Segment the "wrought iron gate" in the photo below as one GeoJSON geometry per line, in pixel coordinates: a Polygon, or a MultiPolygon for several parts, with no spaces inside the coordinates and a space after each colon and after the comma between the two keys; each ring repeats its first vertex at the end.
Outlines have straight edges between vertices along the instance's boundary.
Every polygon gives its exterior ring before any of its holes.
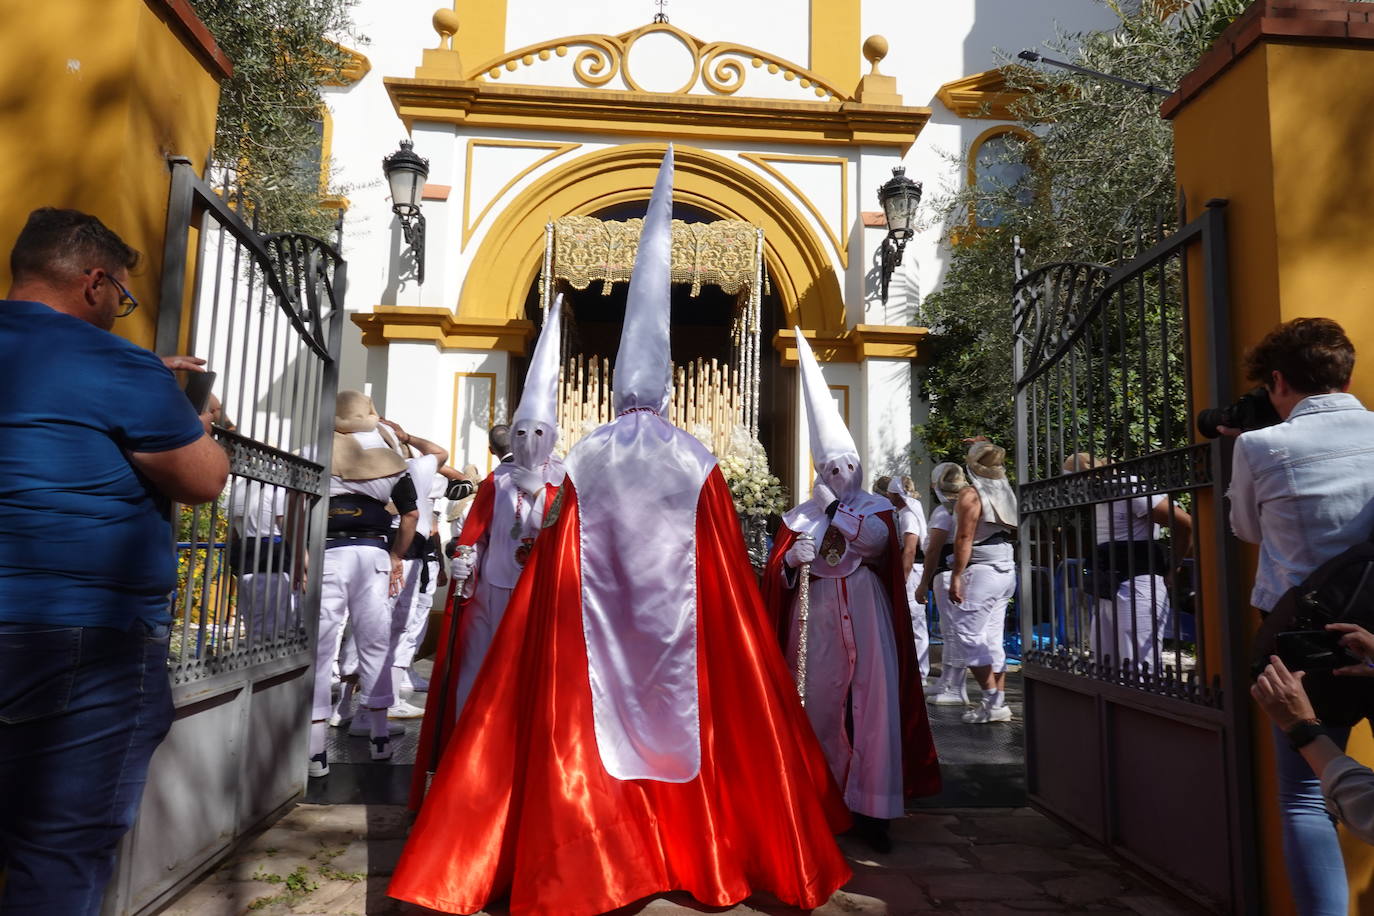
{"type": "Polygon", "coordinates": [[[174,595],[170,669],[176,713],[171,733],[154,756],[138,821],[124,843],[105,913],[119,915],[153,911],[244,835],[298,798],[305,789],[314,639],[318,607],[330,452],[347,268],[333,245],[298,234],[259,234],[251,224],[253,204],[234,192],[226,174],[217,189],[198,178],[187,160],[173,160],[157,342],[158,353],[202,356],[217,375],[213,389],[223,406],[213,434],[230,455],[231,477],[219,501],[198,507],[178,507],[178,588],[174,595]]]}
{"type": "Polygon", "coordinates": [[[1222,516],[1226,462],[1222,444],[1193,441],[1194,391],[1205,391],[1213,403],[1230,403],[1224,201],[1213,201],[1200,216],[1166,237],[1162,227],[1114,266],[1056,262],[1023,274],[1018,243],[1014,307],[1016,402],[1021,510],[1020,551],[1028,790],[1032,801],[1219,912],[1256,912],[1247,678],[1231,596],[1232,551],[1222,516]],[[1204,299],[1189,303],[1190,278],[1204,299]]]}

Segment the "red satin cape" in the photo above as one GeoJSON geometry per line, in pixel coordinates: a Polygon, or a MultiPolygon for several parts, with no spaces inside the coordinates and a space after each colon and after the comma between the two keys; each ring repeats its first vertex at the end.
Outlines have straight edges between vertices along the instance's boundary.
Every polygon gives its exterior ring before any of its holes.
{"type": "Polygon", "coordinates": [[[727,486],[717,468],[703,487],[697,512],[698,668],[702,763],[698,777],[685,783],[614,779],[606,772],[597,749],[582,620],[577,500],[572,481],[565,481],[561,514],[539,537],[394,873],[390,895],[446,912],[471,913],[508,894],[512,916],[545,912],[565,916],[602,913],[659,892],[684,890],[706,905],[727,907],[759,890],[792,905],[814,909],[852,875],[831,834],[847,829],[850,819],[801,706],[755,584],[727,486]]]}
{"type": "MultiPolygon", "coordinates": [[[[924,797],[939,794],[942,784],[938,758],[930,728],[914,645],[914,637],[902,573],[892,511],[877,513],[885,521],[890,533],[888,548],[880,562],[879,577],[886,585],[890,597],[891,619],[897,647],[899,700],[902,731],[904,794],[908,797],[924,797]]],[[[796,541],[796,533],[784,525],[779,528],[765,573],[765,598],[780,645],[786,646],[793,609],[794,588],[788,588],[783,575],[783,556],[796,541]]]]}

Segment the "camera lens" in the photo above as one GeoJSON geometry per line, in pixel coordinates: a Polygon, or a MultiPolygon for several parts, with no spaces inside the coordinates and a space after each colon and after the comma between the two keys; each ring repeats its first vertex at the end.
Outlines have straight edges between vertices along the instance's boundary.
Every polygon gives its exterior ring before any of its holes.
{"type": "Polygon", "coordinates": [[[1198,412],[1196,421],[1198,432],[1203,436],[1210,439],[1216,439],[1220,434],[1218,426],[1229,425],[1226,421],[1229,408],[1206,408],[1198,412]]]}

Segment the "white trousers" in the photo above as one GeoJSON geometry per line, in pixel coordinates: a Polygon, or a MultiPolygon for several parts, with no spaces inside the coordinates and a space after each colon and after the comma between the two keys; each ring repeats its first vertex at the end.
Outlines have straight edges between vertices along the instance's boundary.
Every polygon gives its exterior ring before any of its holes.
{"type": "Polygon", "coordinates": [[[416,651],[423,640],[433,602],[438,563],[429,562],[429,581],[424,591],[420,587],[421,572],[426,561],[420,560],[406,560],[403,584],[395,605],[395,623],[400,627],[396,641],[393,663],[395,667],[408,668],[413,664],[416,651]]]}
{"type": "Polygon", "coordinates": [[[964,602],[956,605],[949,597],[950,571],[941,572],[935,579],[933,589],[940,607],[947,659],[949,647],[954,644],[957,667],[972,667],[991,666],[996,673],[1005,670],[1006,657],[1003,641],[1006,610],[1015,589],[1015,569],[1001,571],[988,564],[970,564],[963,574],[964,602]]]}
{"type": "Polygon", "coordinates": [[[463,607],[459,625],[458,639],[460,644],[453,716],[455,722],[461,712],[503,617],[513,590],[490,585],[479,578],[472,599],[463,607]]]}
{"type": "Polygon", "coordinates": [[[913,564],[913,567],[905,582],[905,590],[912,623],[916,653],[921,678],[926,678],[929,674],[929,653],[930,641],[926,605],[917,603],[915,591],[923,575],[923,567],[919,564],[913,564]]]}
{"type": "Polygon", "coordinates": [[[249,645],[261,645],[289,635],[300,624],[295,618],[296,597],[291,588],[290,574],[283,572],[265,572],[261,573],[245,573],[238,576],[235,592],[238,612],[245,627],[249,645]]]}
{"type": "Polygon", "coordinates": [[[327,719],[333,710],[330,695],[331,670],[346,619],[351,623],[352,639],[356,650],[358,682],[357,690],[361,705],[372,708],[389,707],[395,703],[390,667],[392,618],[389,594],[390,553],[383,547],[347,545],[325,549],[321,584],[320,622],[316,654],[316,665],[312,719],[327,719]]]}
{"type": "Polygon", "coordinates": [[[1159,672],[1162,647],[1162,637],[1168,610],[1167,588],[1162,577],[1157,575],[1141,575],[1122,581],[1113,600],[1098,600],[1092,631],[1094,656],[1100,661],[1109,657],[1118,664],[1131,660],[1137,667],[1148,663],[1152,672],[1159,672]]]}

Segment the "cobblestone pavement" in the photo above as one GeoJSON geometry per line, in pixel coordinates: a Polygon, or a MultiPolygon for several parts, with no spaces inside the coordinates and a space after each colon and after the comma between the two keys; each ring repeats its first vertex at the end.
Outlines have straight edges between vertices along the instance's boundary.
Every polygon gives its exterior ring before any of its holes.
{"type": "MultiPolygon", "coordinates": [[[[1104,913],[1167,916],[1200,912],[1153,886],[1113,858],[1028,808],[920,810],[893,824],[894,850],[877,857],[846,837],[839,842],[854,867],[854,878],[813,914],[817,916],[915,916],[925,913],[1022,916],[1031,913],[1104,913]]],[[[387,898],[385,888],[404,841],[410,817],[402,807],[375,805],[302,805],[244,845],[234,856],[164,911],[165,916],[215,916],[305,914],[413,916],[433,912],[387,898]]],[[[802,916],[803,912],[759,895],[727,910],[698,906],[684,894],[668,894],[641,901],[617,911],[614,916],[681,916],[705,913],[750,916],[802,916]]],[[[490,916],[505,916],[504,908],[492,907],[490,916]]]]}

